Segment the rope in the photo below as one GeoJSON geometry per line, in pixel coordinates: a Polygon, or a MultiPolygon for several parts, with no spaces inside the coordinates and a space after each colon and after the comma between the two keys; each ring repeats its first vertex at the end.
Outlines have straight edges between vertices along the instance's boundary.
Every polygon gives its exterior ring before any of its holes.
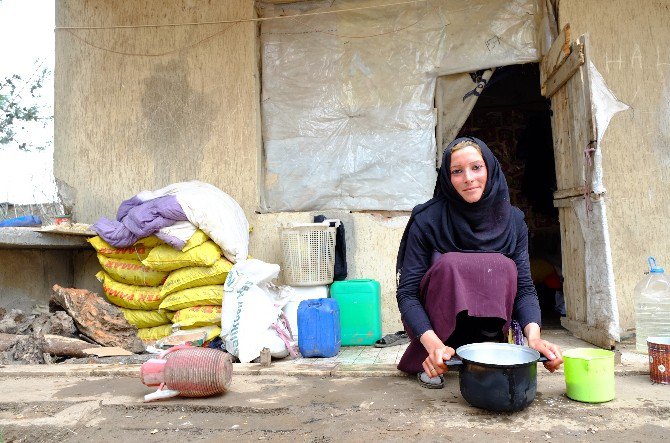
{"type": "Polygon", "coordinates": [[[105,26],[69,26],[55,27],[55,31],[62,30],[90,30],[113,29],[136,28],[180,27],[181,26],[194,26],[216,24],[232,24],[254,22],[260,22],[272,20],[287,19],[340,13],[383,8],[428,2],[430,0],[410,0],[401,2],[379,5],[374,5],[338,10],[305,13],[292,15],[269,17],[263,17],[246,19],[224,20],[205,22],[172,23],[164,24],[123,25],[105,26]]]}
{"type": "Polygon", "coordinates": [[[67,29],[65,30],[77,39],[90,46],[100,50],[117,54],[122,55],[135,56],[158,57],[178,52],[193,47],[227,31],[236,25],[232,24],[222,30],[208,36],[194,43],[168,51],[160,53],[136,53],[117,51],[99,46],[92,43],[79,36],[71,30],[67,29]]]}
{"type": "MultiPolygon", "coordinates": [[[[83,43],[90,46],[103,51],[121,55],[153,57],[159,57],[179,52],[196,46],[219,35],[224,33],[230,29],[236,24],[246,22],[254,22],[287,18],[298,18],[302,17],[354,11],[384,7],[388,7],[411,4],[415,4],[421,2],[425,3],[430,0],[412,0],[404,2],[382,5],[377,5],[340,10],[309,13],[295,15],[249,19],[208,22],[158,25],[127,25],[92,27],[56,27],[55,30],[64,30],[83,43]],[[230,23],[228,27],[191,44],[168,51],[157,53],[138,53],[118,51],[100,46],[93,43],[76,34],[74,30],[128,29],[153,27],[184,26],[216,24],[223,24],[230,23]]],[[[340,38],[348,38],[353,39],[377,37],[391,34],[403,31],[415,26],[427,16],[429,9],[426,7],[424,13],[414,22],[406,26],[388,31],[375,34],[365,35],[344,35],[325,30],[309,29],[314,33],[321,33],[340,38]]]]}

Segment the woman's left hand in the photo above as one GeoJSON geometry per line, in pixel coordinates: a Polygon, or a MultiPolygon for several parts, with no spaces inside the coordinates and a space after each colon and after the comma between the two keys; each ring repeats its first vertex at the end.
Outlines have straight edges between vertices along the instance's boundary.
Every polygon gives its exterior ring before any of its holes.
{"type": "Polygon", "coordinates": [[[563,362],[561,350],[559,346],[548,341],[542,339],[538,337],[529,339],[528,342],[529,347],[533,348],[549,359],[549,361],[543,363],[545,368],[552,372],[559,368],[563,362]]]}

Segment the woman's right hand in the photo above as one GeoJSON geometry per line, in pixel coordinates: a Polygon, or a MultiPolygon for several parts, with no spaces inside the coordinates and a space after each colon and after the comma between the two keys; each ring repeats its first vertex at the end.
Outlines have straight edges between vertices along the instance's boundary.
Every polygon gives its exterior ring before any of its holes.
{"type": "Polygon", "coordinates": [[[448,367],[444,362],[450,359],[455,354],[455,350],[442,342],[432,330],[430,330],[421,335],[420,340],[424,347],[428,351],[428,356],[422,364],[424,370],[431,378],[443,374],[448,371],[448,367]]]}

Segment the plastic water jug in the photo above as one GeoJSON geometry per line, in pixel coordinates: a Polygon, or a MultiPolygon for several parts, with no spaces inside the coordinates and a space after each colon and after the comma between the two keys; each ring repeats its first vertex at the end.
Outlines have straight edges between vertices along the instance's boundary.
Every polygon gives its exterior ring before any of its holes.
{"type": "Polygon", "coordinates": [[[337,301],[330,298],[321,298],[301,301],[298,307],[297,318],[298,316],[298,328],[300,332],[298,339],[298,346],[303,357],[331,357],[338,354],[340,347],[340,311],[337,301]]]}
{"type": "Polygon", "coordinates": [[[381,337],[381,295],[379,282],[371,279],[354,279],[356,280],[337,281],[332,284],[330,289],[331,297],[338,301],[340,311],[342,346],[354,346],[371,345],[381,337]]]}
{"type": "Polygon", "coordinates": [[[290,325],[292,334],[295,340],[299,340],[299,330],[297,318],[297,312],[299,304],[304,300],[324,298],[328,298],[329,292],[327,285],[316,286],[292,287],[293,291],[293,294],[282,310],[283,310],[290,325]]]}
{"type": "Polygon", "coordinates": [[[158,390],[144,397],[145,402],[178,396],[189,397],[204,397],[224,393],[230,385],[232,377],[232,360],[231,355],[216,349],[195,347],[180,344],[160,354],[159,358],[153,358],[142,364],[140,371],[141,380],[147,386],[159,386],[158,390]]]}
{"type": "Polygon", "coordinates": [[[670,280],[662,267],[657,266],[654,257],[649,257],[648,261],[650,268],[649,274],[639,281],[634,290],[634,297],[636,320],[636,352],[648,354],[647,338],[655,336],[670,336],[670,280]]]}

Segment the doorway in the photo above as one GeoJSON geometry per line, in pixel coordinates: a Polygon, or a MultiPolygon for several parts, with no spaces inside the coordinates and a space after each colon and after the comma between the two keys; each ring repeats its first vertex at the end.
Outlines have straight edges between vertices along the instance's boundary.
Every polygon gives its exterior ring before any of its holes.
{"type": "Polygon", "coordinates": [[[565,304],[562,290],[561,255],[561,235],[558,212],[553,203],[553,194],[556,189],[556,176],[552,135],[550,101],[540,94],[539,64],[534,63],[497,68],[481,93],[472,111],[459,132],[459,136],[470,135],[481,139],[487,144],[499,160],[507,180],[512,204],[524,212],[529,231],[529,251],[532,278],[538,293],[542,315],[543,328],[561,328],[560,318],[565,315],[565,304]]]}

